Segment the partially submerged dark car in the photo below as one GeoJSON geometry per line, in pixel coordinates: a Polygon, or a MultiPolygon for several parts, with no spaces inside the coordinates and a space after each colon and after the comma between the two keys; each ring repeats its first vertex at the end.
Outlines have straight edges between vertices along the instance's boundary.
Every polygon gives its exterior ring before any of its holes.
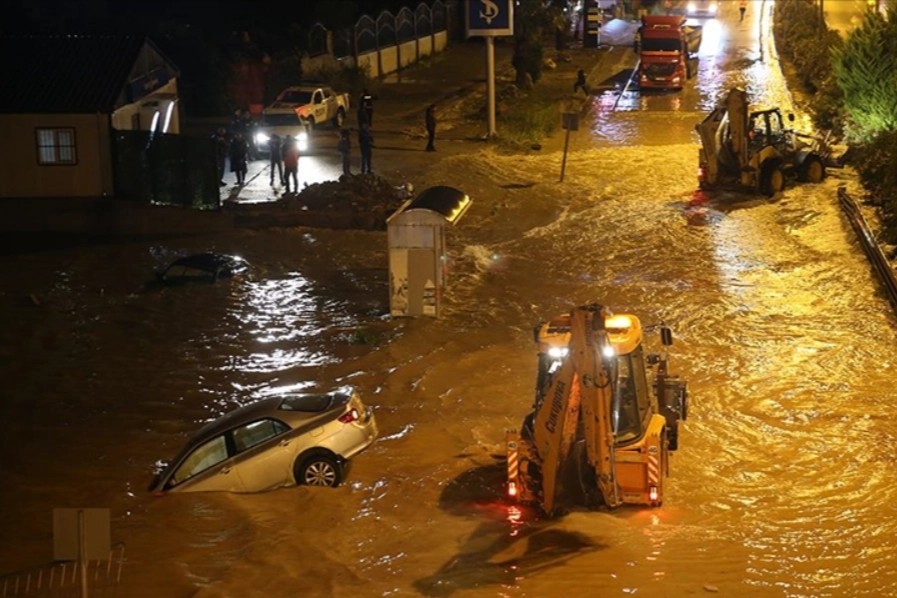
{"type": "Polygon", "coordinates": [[[159,280],[166,284],[180,284],[188,282],[202,282],[213,283],[223,278],[229,278],[246,274],[250,268],[248,262],[241,257],[214,253],[203,253],[179,258],[169,265],[164,271],[157,273],[159,280]]]}

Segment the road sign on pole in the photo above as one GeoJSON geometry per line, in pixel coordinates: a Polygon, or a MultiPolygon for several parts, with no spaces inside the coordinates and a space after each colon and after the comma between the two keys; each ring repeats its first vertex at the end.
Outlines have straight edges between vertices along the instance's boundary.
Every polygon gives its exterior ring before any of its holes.
{"type": "Polygon", "coordinates": [[[495,74],[494,37],[513,35],[513,16],[514,0],[467,0],[465,14],[466,37],[481,36],[486,38],[487,94],[488,120],[488,137],[496,135],[495,110],[495,74]]]}
{"type": "Polygon", "coordinates": [[[567,112],[563,114],[562,123],[562,128],[566,131],[560,178],[560,182],[564,181],[566,163],[568,151],[570,132],[578,130],[578,114],[574,112],[567,112]]]}
{"type": "Polygon", "coordinates": [[[466,4],[465,21],[467,37],[476,36],[513,36],[513,16],[514,0],[467,0],[466,4]]]}

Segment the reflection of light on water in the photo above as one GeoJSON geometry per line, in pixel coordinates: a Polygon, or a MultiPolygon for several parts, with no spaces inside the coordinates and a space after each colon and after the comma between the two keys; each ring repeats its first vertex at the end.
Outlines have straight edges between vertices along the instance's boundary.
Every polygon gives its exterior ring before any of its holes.
{"type": "Polygon", "coordinates": [[[283,280],[265,280],[252,284],[244,298],[247,308],[242,317],[243,322],[251,327],[250,332],[262,344],[294,340],[299,336],[314,333],[315,327],[312,321],[303,326],[294,320],[295,314],[315,311],[315,301],[308,292],[309,282],[299,274],[294,273],[295,278],[283,280]]]}
{"type": "Polygon", "coordinates": [[[415,426],[414,424],[406,424],[401,430],[393,434],[380,438],[380,442],[391,440],[395,440],[400,439],[408,435],[412,431],[414,430],[415,426]]]}
{"type": "Polygon", "coordinates": [[[709,20],[704,23],[703,28],[701,45],[699,49],[699,55],[702,59],[705,57],[715,56],[722,53],[723,47],[723,37],[722,39],[723,27],[717,20],[709,20]]]}
{"type": "MultiPolygon", "coordinates": [[[[254,338],[263,349],[244,355],[231,356],[225,368],[249,372],[267,372],[282,371],[293,367],[322,365],[333,361],[334,357],[321,350],[318,343],[313,350],[304,345],[322,333],[319,299],[312,295],[312,284],[300,274],[293,272],[285,279],[274,279],[252,282],[247,285],[238,309],[230,314],[244,331],[254,338]]],[[[338,314],[328,311],[327,316],[331,318],[338,314]]]]}

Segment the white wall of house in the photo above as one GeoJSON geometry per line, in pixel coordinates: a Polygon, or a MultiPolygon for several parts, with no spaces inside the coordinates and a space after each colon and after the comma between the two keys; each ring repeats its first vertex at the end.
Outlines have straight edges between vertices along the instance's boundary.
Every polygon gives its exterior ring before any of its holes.
{"type": "Polygon", "coordinates": [[[0,206],[3,198],[72,197],[99,197],[113,194],[112,166],[108,116],[99,114],[0,114],[0,177],[0,206]],[[54,138],[53,134],[46,131],[58,131],[57,139],[64,139],[64,148],[47,141],[47,137],[54,138]],[[43,138],[44,149],[39,148],[39,137],[43,138]],[[41,164],[42,160],[56,163],[41,164]],[[71,133],[75,133],[70,146],[71,133]]]}
{"type": "Polygon", "coordinates": [[[180,130],[178,99],[177,79],[173,78],[163,86],[137,101],[123,106],[116,110],[112,116],[112,126],[117,130],[149,130],[154,121],[154,115],[158,112],[156,131],[179,135],[180,130]],[[170,114],[167,130],[163,130],[169,110],[170,114]]]}

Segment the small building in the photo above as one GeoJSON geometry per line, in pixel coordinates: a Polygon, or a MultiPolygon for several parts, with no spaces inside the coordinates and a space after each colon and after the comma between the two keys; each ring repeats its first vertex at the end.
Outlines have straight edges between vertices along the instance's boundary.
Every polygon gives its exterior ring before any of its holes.
{"type": "Polygon", "coordinates": [[[446,289],[448,260],[445,237],[445,226],[457,224],[470,208],[473,200],[462,191],[449,186],[437,186],[426,189],[416,197],[408,200],[387,219],[387,232],[390,284],[390,315],[395,316],[439,316],[443,295],[446,289]]]}
{"type": "Polygon", "coordinates": [[[111,197],[116,187],[112,137],[115,131],[138,130],[166,133],[179,133],[177,80],[179,71],[146,36],[93,35],[2,35],[0,39],[0,71],[4,76],[0,89],[0,201],[15,198],[88,198],[111,197]]]}

